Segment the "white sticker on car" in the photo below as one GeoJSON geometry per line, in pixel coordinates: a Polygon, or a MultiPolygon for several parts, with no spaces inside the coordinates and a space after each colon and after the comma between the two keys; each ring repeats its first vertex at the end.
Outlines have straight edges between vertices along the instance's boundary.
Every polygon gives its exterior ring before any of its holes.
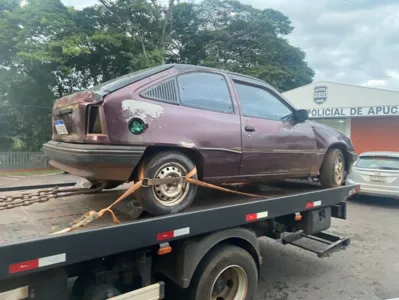
{"type": "Polygon", "coordinates": [[[67,135],[68,133],[68,131],[65,125],[63,120],[58,120],[54,122],[54,125],[57,132],[57,134],[63,135],[67,135]]]}

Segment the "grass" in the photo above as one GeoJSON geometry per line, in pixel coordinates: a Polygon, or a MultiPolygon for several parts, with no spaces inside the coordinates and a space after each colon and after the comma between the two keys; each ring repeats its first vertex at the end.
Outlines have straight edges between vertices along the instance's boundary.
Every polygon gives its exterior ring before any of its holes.
{"type": "Polygon", "coordinates": [[[37,175],[54,174],[58,173],[62,173],[62,171],[58,170],[39,170],[37,171],[11,171],[13,172],[7,171],[0,171],[0,176],[20,176],[37,175]]]}

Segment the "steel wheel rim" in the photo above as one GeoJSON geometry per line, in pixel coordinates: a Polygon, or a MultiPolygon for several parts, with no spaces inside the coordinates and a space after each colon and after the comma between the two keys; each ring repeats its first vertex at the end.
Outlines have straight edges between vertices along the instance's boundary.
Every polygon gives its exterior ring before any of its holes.
{"type": "Polygon", "coordinates": [[[342,157],[338,156],[336,160],[334,166],[334,170],[335,180],[337,184],[339,184],[341,183],[343,179],[344,169],[344,162],[342,158],[342,157]]]}
{"type": "Polygon", "coordinates": [[[218,275],[213,283],[212,288],[210,294],[210,300],[244,300],[246,297],[248,289],[248,278],[246,273],[243,268],[237,265],[231,265],[222,270],[218,275]]]}
{"type": "MultiPolygon", "coordinates": [[[[174,206],[182,202],[185,198],[189,190],[190,183],[185,182],[179,182],[181,183],[158,185],[152,186],[153,193],[157,201],[164,206],[174,206]]],[[[154,178],[169,178],[185,176],[187,174],[187,170],[181,165],[177,163],[173,162],[171,163],[167,163],[161,166],[155,174],[154,178]]]]}

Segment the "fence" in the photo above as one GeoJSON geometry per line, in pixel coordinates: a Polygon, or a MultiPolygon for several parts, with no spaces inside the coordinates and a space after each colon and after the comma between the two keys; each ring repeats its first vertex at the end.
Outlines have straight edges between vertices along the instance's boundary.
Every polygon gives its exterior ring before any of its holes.
{"type": "Polygon", "coordinates": [[[51,168],[49,161],[45,154],[41,152],[0,152],[0,171],[11,170],[19,170],[42,169],[47,169],[51,168]]]}

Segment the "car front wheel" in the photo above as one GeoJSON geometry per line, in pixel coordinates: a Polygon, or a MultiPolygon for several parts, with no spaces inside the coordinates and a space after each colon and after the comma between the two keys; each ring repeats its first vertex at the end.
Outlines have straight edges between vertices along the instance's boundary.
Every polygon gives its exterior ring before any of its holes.
{"type": "Polygon", "coordinates": [[[320,183],[323,188],[330,188],[337,187],[343,185],[345,177],[345,161],[344,156],[341,150],[337,149],[329,149],[325,157],[322,165],[320,171],[320,183]]]}
{"type": "MultiPolygon", "coordinates": [[[[155,185],[147,187],[141,187],[136,193],[136,198],[141,202],[144,209],[145,210],[153,215],[163,215],[180,212],[184,210],[190,206],[194,199],[197,191],[197,186],[183,181],[178,183],[159,185],[155,185]]],[[[156,178],[160,179],[165,178],[182,177],[188,174],[196,165],[185,155],[178,152],[167,151],[169,152],[161,152],[145,160],[143,168],[143,178],[156,178]]],[[[197,174],[191,178],[198,179],[197,174]]]]}

